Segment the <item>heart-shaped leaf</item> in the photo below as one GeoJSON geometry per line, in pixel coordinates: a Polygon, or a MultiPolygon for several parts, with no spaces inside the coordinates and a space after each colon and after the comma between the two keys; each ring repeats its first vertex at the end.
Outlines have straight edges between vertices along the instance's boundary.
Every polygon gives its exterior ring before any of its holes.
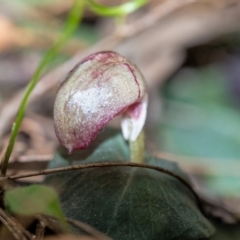
{"type": "MultiPolygon", "coordinates": [[[[214,231],[213,227],[203,215],[196,197],[186,184],[185,184],[169,174],[157,170],[140,167],[120,166],[122,167],[97,167],[89,169],[75,170],[54,174],[48,177],[46,181],[49,184],[56,187],[60,193],[60,197],[63,210],[67,217],[76,219],[87,223],[109,236],[115,240],[126,239],[148,239],[146,240],[161,239],[167,240],[174,239],[205,239],[212,235],[214,231]]],[[[69,156],[65,150],[59,151],[51,164],[51,167],[66,166],[71,164],[82,163],[117,161],[127,161],[128,157],[128,149],[121,135],[117,135],[110,131],[105,130],[95,141],[91,149],[76,152],[75,155],[69,156]]],[[[167,169],[187,182],[187,177],[173,162],[147,157],[146,163],[167,169]]]]}

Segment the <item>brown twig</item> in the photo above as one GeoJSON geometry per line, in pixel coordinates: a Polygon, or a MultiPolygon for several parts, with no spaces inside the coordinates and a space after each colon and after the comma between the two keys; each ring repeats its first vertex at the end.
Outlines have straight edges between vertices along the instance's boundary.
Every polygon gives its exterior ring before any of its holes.
{"type": "MultiPolygon", "coordinates": [[[[38,221],[42,223],[42,225],[49,229],[53,232],[58,235],[61,234],[66,233],[66,232],[59,220],[59,219],[56,218],[52,216],[48,215],[44,215],[38,214],[36,217],[38,221]]],[[[43,230],[42,228],[41,232],[43,230]]]]}
{"type": "Polygon", "coordinates": [[[179,1],[173,0],[167,0],[155,7],[145,16],[139,19],[132,24],[127,25],[123,25],[120,29],[120,32],[121,36],[125,38],[130,37],[139,33],[151,27],[158,21],[167,15],[186,5],[190,3],[196,2],[199,0],[177,0],[179,1]]]}
{"type": "Polygon", "coordinates": [[[87,224],[73,219],[67,218],[67,222],[81,229],[82,229],[88,233],[92,235],[92,237],[96,238],[96,240],[111,240],[111,238],[110,238],[104,234],[100,232],[96,229],[87,224]]]}
{"type": "Polygon", "coordinates": [[[25,229],[23,228],[21,224],[17,222],[17,220],[12,217],[5,212],[1,207],[0,209],[0,221],[7,227],[9,231],[13,236],[16,240],[31,240],[35,239],[35,236],[33,235],[25,229]]]}
{"type": "Polygon", "coordinates": [[[14,180],[22,178],[32,177],[33,176],[44,175],[68,171],[81,169],[85,169],[99,167],[135,167],[151,169],[162,172],[171,176],[177,179],[182,183],[195,195],[197,200],[199,200],[199,198],[195,191],[194,191],[192,187],[188,182],[178,175],[172,172],[171,171],[158,166],[155,166],[147,164],[143,164],[128,162],[102,162],[100,163],[95,163],[87,164],[75,165],[64,167],[43,170],[30,173],[25,173],[11,176],[1,177],[0,176],[0,180],[14,180]]]}
{"type": "Polygon", "coordinates": [[[45,232],[45,226],[46,228],[45,223],[46,222],[39,220],[37,224],[36,229],[35,236],[36,234],[36,240],[43,240],[45,232]]]}

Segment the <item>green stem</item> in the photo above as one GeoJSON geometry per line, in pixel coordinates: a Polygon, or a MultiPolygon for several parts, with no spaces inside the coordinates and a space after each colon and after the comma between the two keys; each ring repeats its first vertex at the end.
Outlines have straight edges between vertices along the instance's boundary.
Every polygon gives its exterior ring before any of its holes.
{"type": "Polygon", "coordinates": [[[131,162],[138,163],[143,163],[144,161],[145,143],[145,139],[144,130],[142,130],[138,137],[135,141],[132,142],[132,141],[129,142],[130,148],[130,152],[131,162]]]}
{"type": "Polygon", "coordinates": [[[44,71],[47,66],[56,55],[60,49],[67,41],[74,32],[78,25],[82,15],[84,4],[84,0],[76,0],[70,12],[65,26],[63,32],[61,36],[57,41],[49,50],[44,57],[40,63],[31,80],[28,85],[25,93],[20,105],[15,122],[14,121],[9,142],[5,155],[2,161],[1,171],[1,175],[5,177],[6,173],[8,164],[14,145],[16,138],[24,116],[25,111],[28,101],[30,95],[44,71]]]}
{"type": "Polygon", "coordinates": [[[132,0],[121,5],[112,7],[108,7],[97,3],[93,0],[88,0],[89,8],[90,6],[91,10],[99,15],[111,17],[126,15],[135,11],[139,8],[146,4],[149,1],[147,0],[132,0]]]}

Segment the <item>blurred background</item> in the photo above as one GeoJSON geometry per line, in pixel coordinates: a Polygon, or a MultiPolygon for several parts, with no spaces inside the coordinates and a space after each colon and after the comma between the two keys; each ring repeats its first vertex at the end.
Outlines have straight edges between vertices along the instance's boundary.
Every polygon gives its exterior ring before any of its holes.
{"type": "MultiPolygon", "coordinates": [[[[52,158],[58,144],[54,132],[52,118],[53,103],[58,84],[69,70],[85,56],[96,51],[105,50],[117,51],[138,65],[147,80],[150,97],[150,103],[147,124],[147,147],[152,154],[160,158],[176,161],[191,177],[197,192],[213,201],[217,200],[240,216],[240,4],[238,0],[150,0],[146,5],[121,21],[111,18],[98,16],[86,8],[78,28],[71,40],[62,48],[57,57],[49,66],[45,74],[34,91],[11,158],[9,174],[45,168],[47,164],[52,158]]],[[[30,79],[43,56],[60,35],[73,1],[57,0],[0,0],[0,154],[2,158],[8,142],[12,124],[26,85],[30,79]]],[[[119,0],[102,0],[97,2],[110,6],[124,3],[119,0]]],[[[41,180],[35,176],[34,181],[41,180]]]]}

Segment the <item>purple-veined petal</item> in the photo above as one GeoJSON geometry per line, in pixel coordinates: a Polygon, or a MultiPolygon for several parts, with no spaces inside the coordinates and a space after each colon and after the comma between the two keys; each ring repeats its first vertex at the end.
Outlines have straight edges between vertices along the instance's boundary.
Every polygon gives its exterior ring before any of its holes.
{"type": "Polygon", "coordinates": [[[54,106],[54,119],[55,131],[60,143],[66,147],[71,152],[75,149],[82,149],[88,146],[103,126],[118,114],[123,114],[123,120],[122,127],[124,137],[129,140],[134,140],[140,132],[144,124],[146,116],[147,100],[146,84],[142,75],[135,65],[131,63],[126,59],[117,53],[109,51],[104,52],[99,52],[91,55],[82,60],[67,76],[65,80],[61,83],[57,94],[54,106]]]}

